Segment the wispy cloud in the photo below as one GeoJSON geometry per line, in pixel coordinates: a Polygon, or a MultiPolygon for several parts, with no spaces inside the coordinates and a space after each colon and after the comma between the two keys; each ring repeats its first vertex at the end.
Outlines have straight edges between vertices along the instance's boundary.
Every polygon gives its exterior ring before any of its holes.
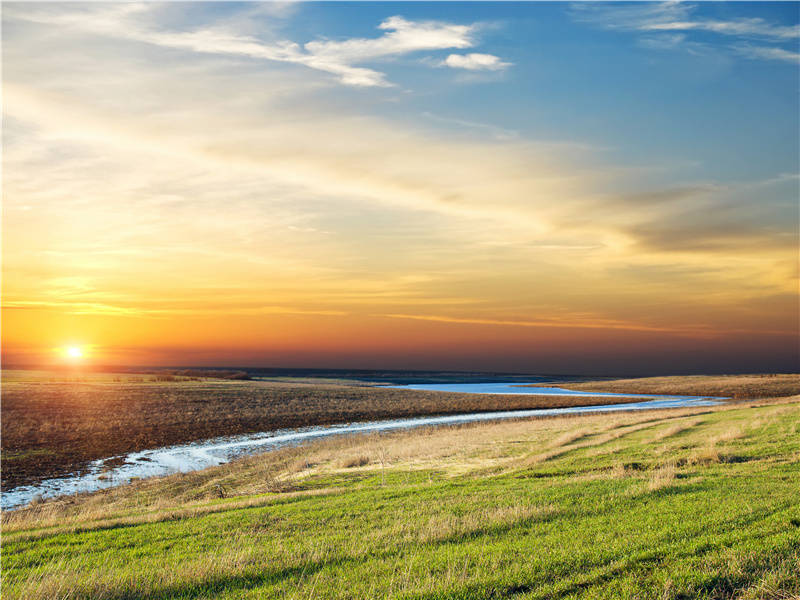
{"type": "Polygon", "coordinates": [[[639,39],[639,45],[643,47],[660,50],[667,50],[677,48],[686,41],[686,34],[663,34],[656,36],[644,36],[639,39]]]}
{"type": "Polygon", "coordinates": [[[785,40],[797,38],[800,34],[800,26],[784,26],[771,24],[760,18],[742,18],[728,21],[708,20],[687,21],[645,22],[640,24],[638,28],[643,31],[704,31],[733,36],[755,36],[785,40]]]}
{"type": "Polygon", "coordinates": [[[519,138],[519,132],[484,123],[472,121],[434,114],[429,112],[425,112],[421,115],[434,121],[456,126],[461,129],[472,129],[488,133],[495,139],[505,141],[519,138]]]}
{"type": "Polygon", "coordinates": [[[214,305],[207,302],[201,307],[185,307],[147,308],[140,305],[134,306],[117,305],[108,303],[84,302],[66,299],[59,301],[8,301],[3,303],[2,308],[6,310],[45,310],[57,312],[63,314],[86,315],[103,315],[158,318],[173,318],[179,316],[208,316],[223,312],[227,315],[240,315],[244,316],[263,315],[302,315],[325,316],[346,316],[347,312],[336,310],[305,310],[297,307],[279,306],[254,306],[214,305]]]}
{"type": "MultiPolygon", "coordinates": [[[[759,39],[764,42],[778,44],[797,40],[800,36],[800,25],[784,25],[773,23],[759,17],[720,19],[699,18],[695,15],[697,5],[674,1],[656,3],[634,3],[630,4],[604,3],[580,3],[571,5],[571,13],[575,20],[607,29],[633,32],[644,34],[639,41],[641,46],[661,50],[674,49],[684,47],[691,51],[703,44],[690,38],[688,34],[701,32],[745,39],[759,39]]],[[[754,47],[747,44],[731,45],[729,49],[748,58],[796,62],[798,53],[777,47],[754,47]]]]}
{"type": "MultiPolygon", "coordinates": [[[[457,324],[479,325],[511,327],[619,330],[665,333],[681,336],[701,338],[711,338],[721,336],[721,331],[702,325],[687,327],[667,327],[627,321],[598,318],[589,318],[577,319],[573,318],[557,319],[515,320],[480,318],[464,318],[441,315],[383,314],[378,316],[389,318],[428,321],[457,324]]],[[[752,333],[752,330],[732,328],[725,332],[752,333]]],[[[778,330],[767,332],[774,335],[793,335],[789,332],[778,330]]]]}
{"type": "Polygon", "coordinates": [[[753,36],[785,40],[800,38],[800,25],[787,26],[771,23],[762,18],[735,18],[726,20],[697,18],[692,15],[698,6],[676,1],[669,1],[657,3],[634,3],[630,4],[582,3],[571,5],[571,12],[576,20],[594,24],[610,29],[648,31],[704,31],[733,36],[753,36]]]}
{"type": "Polygon", "coordinates": [[[735,50],[743,56],[752,59],[761,59],[783,61],[795,63],[800,63],[800,53],[776,47],[755,46],[748,44],[734,46],[735,50]]]}

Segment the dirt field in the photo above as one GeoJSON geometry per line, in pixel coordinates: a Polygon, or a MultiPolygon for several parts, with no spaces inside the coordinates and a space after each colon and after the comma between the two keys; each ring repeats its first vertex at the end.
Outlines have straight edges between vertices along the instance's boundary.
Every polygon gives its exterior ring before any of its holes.
{"type": "Polygon", "coordinates": [[[564,385],[568,389],[600,392],[689,395],[702,395],[726,397],[737,399],[748,399],[786,397],[800,394],[800,374],[759,374],[755,375],[697,376],[682,376],[658,377],[591,382],[564,385]]]}

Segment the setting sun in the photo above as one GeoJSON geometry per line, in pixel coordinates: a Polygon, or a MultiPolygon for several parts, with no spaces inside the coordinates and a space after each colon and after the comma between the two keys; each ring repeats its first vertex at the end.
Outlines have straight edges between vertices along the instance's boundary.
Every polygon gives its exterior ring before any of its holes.
{"type": "Polygon", "coordinates": [[[70,346],[65,349],[66,356],[72,359],[80,359],[84,357],[83,349],[77,346],[70,346]]]}

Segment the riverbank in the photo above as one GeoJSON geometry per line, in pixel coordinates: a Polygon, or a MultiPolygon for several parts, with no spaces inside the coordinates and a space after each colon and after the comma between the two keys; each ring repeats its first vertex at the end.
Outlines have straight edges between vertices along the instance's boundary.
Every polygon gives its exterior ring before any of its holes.
{"type": "Polygon", "coordinates": [[[377,435],[343,437],[257,456],[203,471],[145,481],[87,496],[44,503],[3,515],[4,597],[12,598],[360,598],[615,597],[660,598],[784,598],[799,594],[800,520],[796,500],[800,446],[800,403],[799,399],[678,410],[487,423],[377,435]]]}
{"type": "MultiPolygon", "coordinates": [[[[370,386],[360,382],[327,380],[323,382],[291,381],[240,381],[173,379],[166,381],[134,374],[4,371],[3,376],[2,459],[2,486],[8,489],[86,470],[92,461],[134,452],[221,437],[312,426],[476,412],[581,406],[598,404],[592,397],[482,395],[432,392],[370,386]]],[[[612,398],[603,403],[635,402],[636,398],[612,398]]]]}
{"type": "MultiPolygon", "coordinates": [[[[352,381],[238,381],[175,379],[166,382],[130,374],[99,373],[73,374],[62,372],[4,371],[3,375],[2,482],[4,490],[89,471],[95,461],[142,451],[218,438],[305,427],[440,415],[517,410],[546,409],[639,402],[637,397],[606,396],[603,392],[639,394],[650,379],[563,384],[588,395],[530,395],[532,388],[515,387],[525,382],[516,380],[511,388],[502,384],[486,384],[486,389],[496,389],[503,393],[457,393],[404,388],[395,389],[352,381]]],[[[800,376],[761,377],[759,387],[754,387],[750,378],[729,377],[724,388],[714,387],[717,378],[689,377],[681,395],[748,397],[771,396],[794,390],[800,394],[800,376]]]]}
{"type": "Polygon", "coordinates": [[[0,499],[4,510],[23,506],[31,502],[58,496],[86,493],[127,484],[135,480],[197,470],[226,463],[244,456],[266,452],[331,436],[353,435],[480,422],[516,419],[545,418],[580,414],[667,410],[681,408],[719,405],[722,399],[698,397],[664,397],[657,399],[651,397],[641,398],[639,402],[541,409],[484,412],[387,420],[290,429],[246,435],[211,439],[199,442],[136,452],[92,462],[85,472],[64,477],[51,478],[35,484],[20,486],[4,491],[0,499]]]}

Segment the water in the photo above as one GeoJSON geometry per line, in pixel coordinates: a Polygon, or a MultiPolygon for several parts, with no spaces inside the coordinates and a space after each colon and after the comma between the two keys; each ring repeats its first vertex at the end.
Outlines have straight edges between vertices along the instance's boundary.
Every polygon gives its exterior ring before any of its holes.
{"type": "Polygon", "coordinates": [[[480,394],[513,395],[534,395],[594,397],[658,398],[676,398],[689,399],[698,397],[686,396],[669,396],[649,394],[633,394],[598,392],[575,391],[557,387],[542,387],[538,384],[534,387],[524,387],[530,384],[515,382],[505,382],[501,383],[443,383],[382,386],[397,389],[404,389],[424,391],[435,391],[480,394]]]}
{"type": "Polygon", "coordinates": [[[205,441],[136,452],[125,455],[93,461],[83,474],[49,479],[35,485],[17,487],[3,492],[0,498],[0,506],[5,510],[25,505],[37,496],[48,497],[94,491],[129,483],[132,479],[166,475],[197,470],[226,463],[238,457],[271,450],[313,439],[335,435],[387,431],[419,427],[529,417],[598,412],[611,412],[715,405],[725,398],[684,396],[630,395],[623,394],[575,392],[558,388],[519,388],[517,383],[482,383],[478,384],[423,384],[391,387],[420,390],[453,391],[464,393],[521,394],[633,397],[646,399],[641,402],[622,404],[473,413],[456,415],[409,418],[347,424],[309,427],[210,439],[205,441]],[[112,459],[115,466],[106,465],[112,459]]]}

